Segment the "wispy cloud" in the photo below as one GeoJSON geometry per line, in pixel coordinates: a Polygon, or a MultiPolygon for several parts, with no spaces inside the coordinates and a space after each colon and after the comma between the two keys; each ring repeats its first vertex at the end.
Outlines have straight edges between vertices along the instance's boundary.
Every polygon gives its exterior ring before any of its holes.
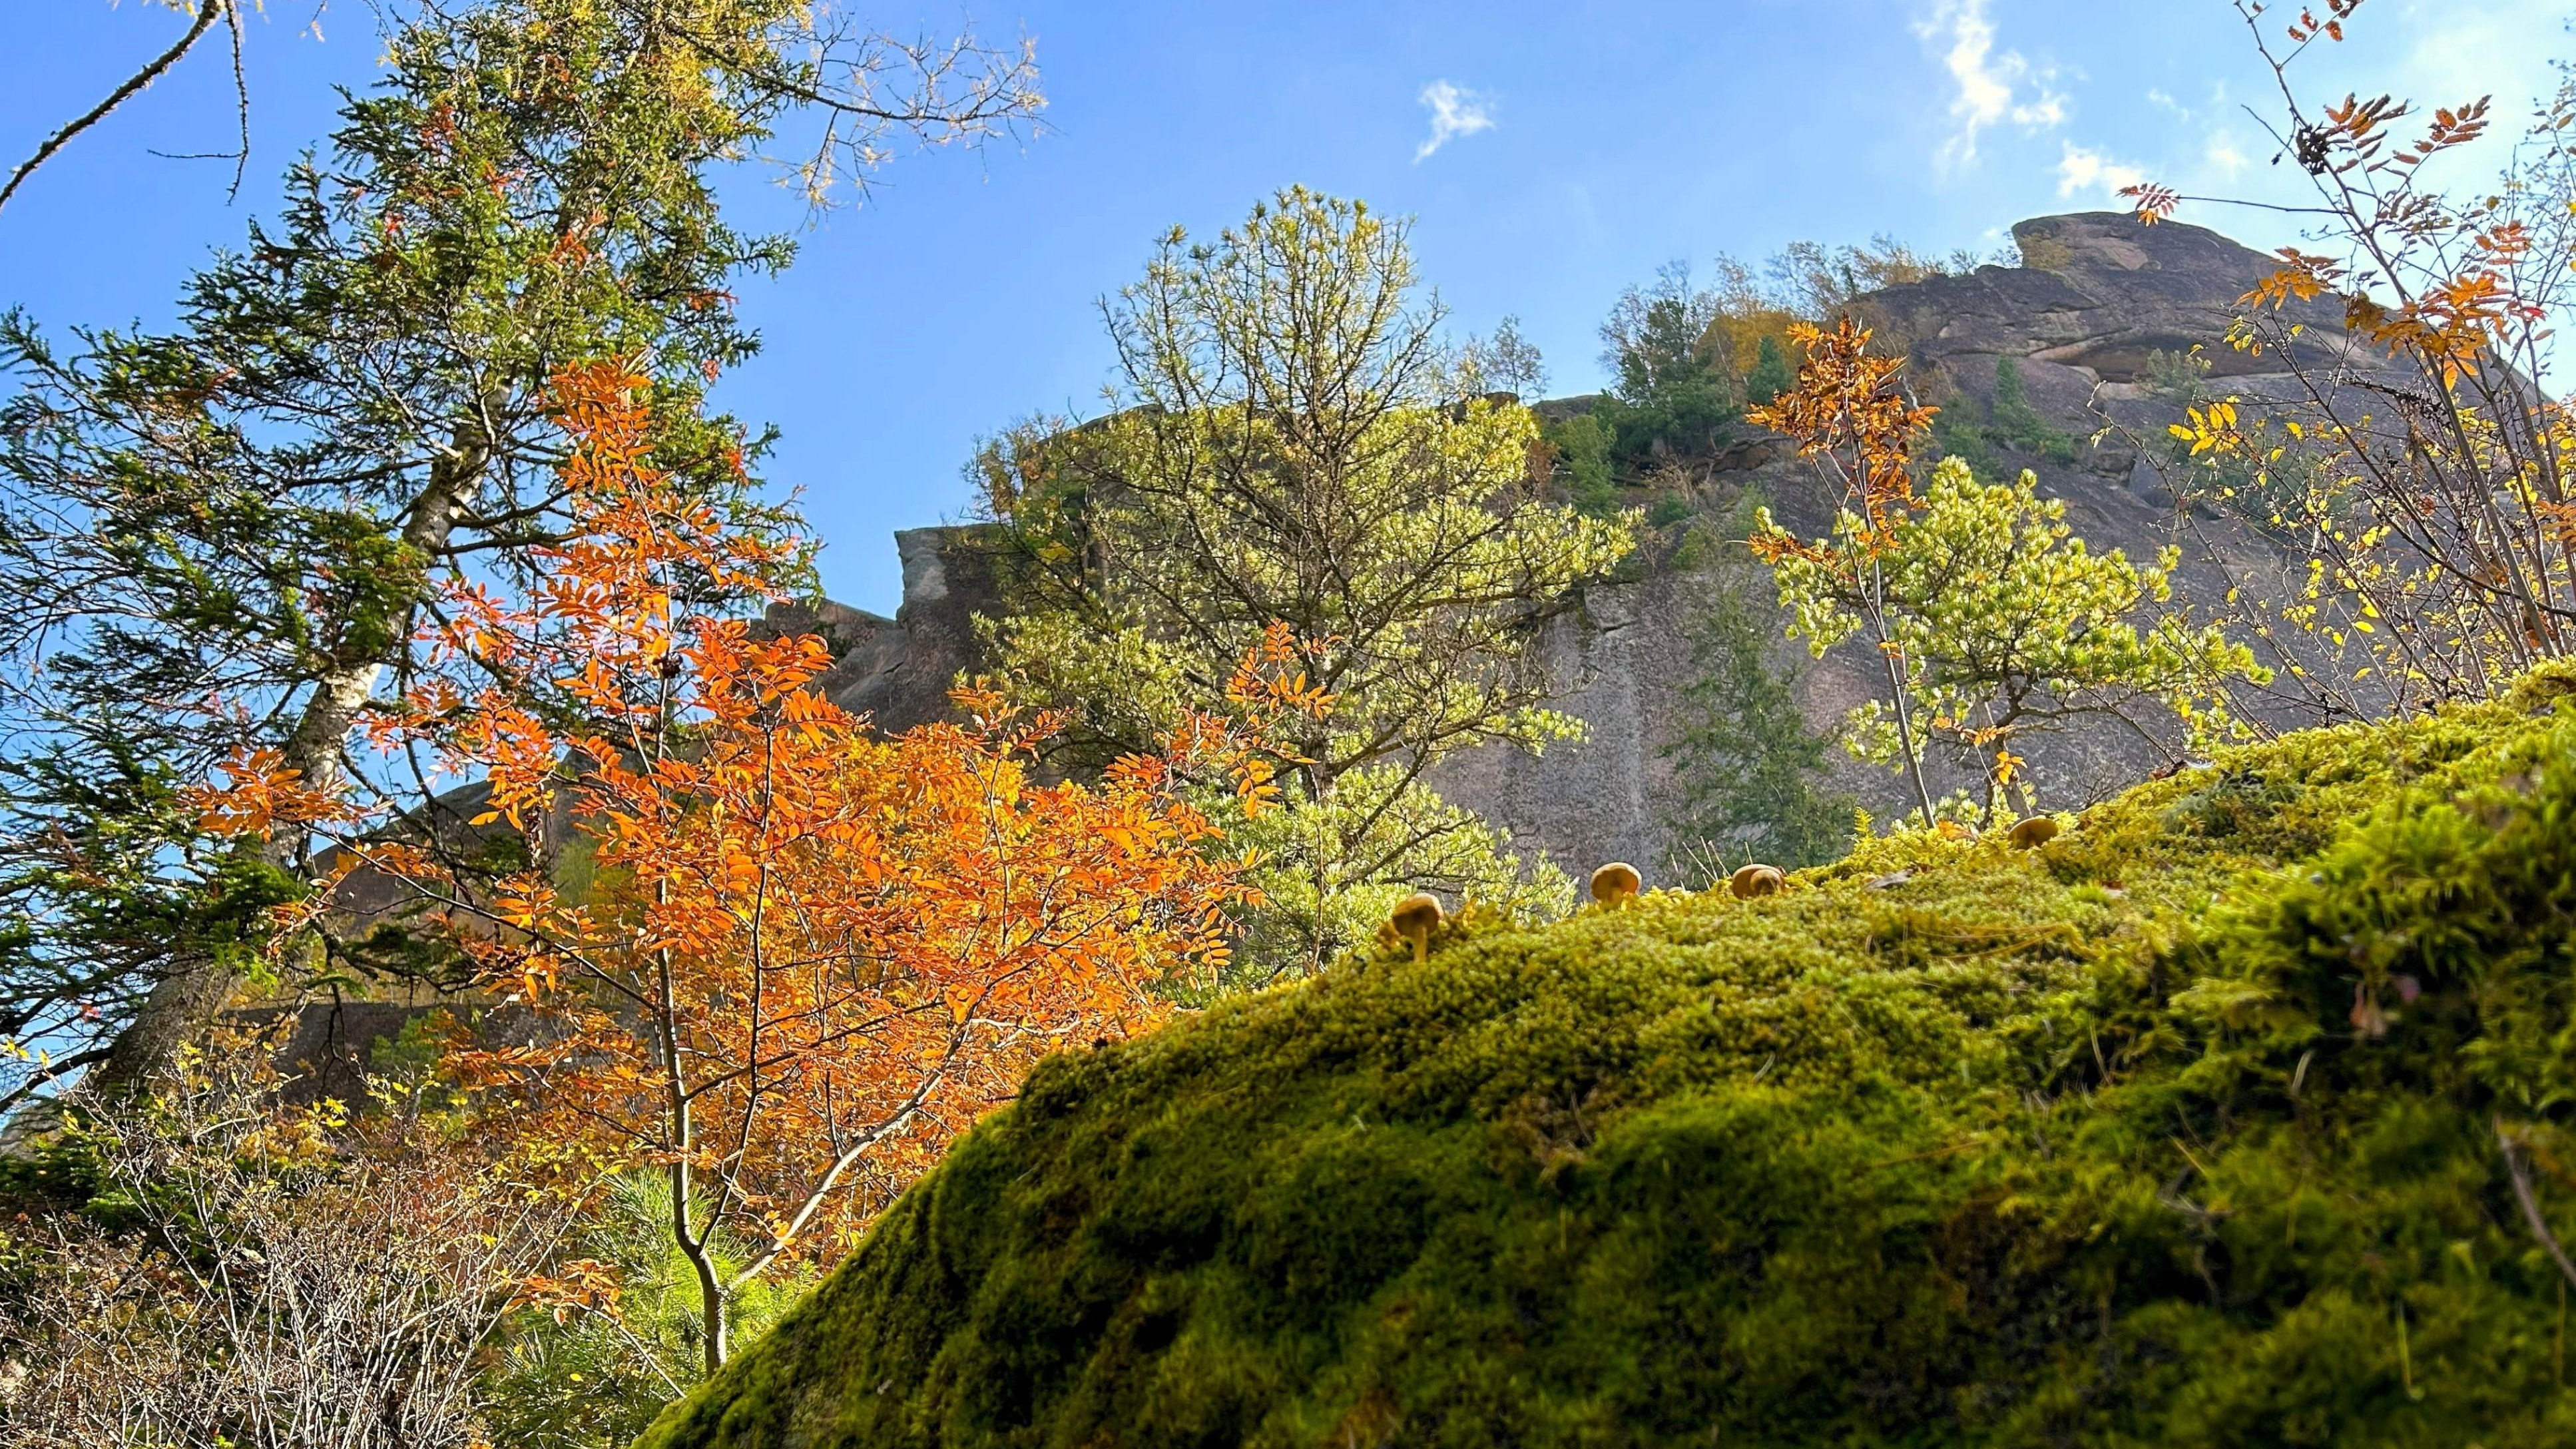
{"type": "Polygon", "coordinates": [[[2075,145],[2072,141],[2062,143],[2058,192],[2061,198],[2097,190],[2115,196],[2121,188],[2139,184],[2146,179],[2143,171],[2134,166],[2118,162],[2099,151],[2075,145]]]}
{"type": "Polygon", "coordinates": [[[2567,31],[2566,6],[2556,0],[2487,0],[2479,5],[2411,5],[2389,17],[2390,40],[2403,35],[2406,51],[2391,75],[2373,83],[2424,104],[2454,106],[2481,95],[2492,95],[2499,109],[2518,109],[2522,103],[2554,93],[2558,81],[2553,65],[2567,31]]]}
{"type": "Polygon", "coordinates": [[[2230,134],[2222,131],[2212,134],[2208,140],[2203,155],[2205,163],[2221,175],[2232,180],[2250,164],[2248,159],[2238,147],[2230,134]]]}
{"type": "Polygon", "coordinates": [[[1496,124],[1488,98],[1443,79],[1433,81],[1421,90],[1418,100],[1431,112],[1431,131],[1417,148],[1414,160],[1418,164],[1455,139],[1493,128],[1496,124]]]}
{"type": "Polygon", "coordinates": [[[2056,89],[2054,70],[2034,66],[2015,50],[1997,51],[1995,29],[1987,10],[1988,0],[1937,0],[1915,25],[1917,36],[1939,49],[1941,63],[1957,88],[1948,109],[1956,125],[1938,154],[1945,165],[1962,165],[1975,159],[1979,133],[2005,120],[2034,131],[2055,128],[2067,119],[2067,97],[2056,89]]]}

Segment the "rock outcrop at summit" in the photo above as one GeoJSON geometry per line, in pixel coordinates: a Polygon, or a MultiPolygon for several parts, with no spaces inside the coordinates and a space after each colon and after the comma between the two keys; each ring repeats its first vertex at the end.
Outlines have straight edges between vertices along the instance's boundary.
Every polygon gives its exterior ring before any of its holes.
{"type": "MultiPolygon", "coordinates": [[[[2207,229],[2171,222],[2149,227],[2124,212],[2035,217],[2012,228],[2023,264],[1943,275],[1869,294],[1858,306],[1883,348],[1903,349],[1922,398],[1974,420],[1990,415],[2000,360],[2014,362],[2033,410],[2076,442],[2071,462],[1998,447],[1999,466],[2030,469],[2091,547],[2147,558],[2169,542],[2191,542],[2176,590],[2183,604],[2224,598],[2228,576],[2260,575],[2280,562],[2258,542],[2214,518],[2181,516],[2153,456],[2182,404],[2155,382],[2198,347],[2213,389],[2257,398],[2294,392],[2279,355],[2238,353],[2223,341],[2242,297],[2273,267],[2269,258],[2207,229]]],[[[1509,829],[1522,849],[1536,848],[1577,869],[1608,858],[1639,861],[1655,876],[1677,847],[1667,818],[1677,790],[1667,748],[1684,728],[1692,655],[1686,627],[1705,585],[1671,568],[1668,545],[1617,581],[1586,587],[1576,608],[1547,626],[1538,648],[1571,692],[1563,707],[1589,724],[1589,739],[1551,748],[1542,760],[1495,747],[1447,762],[1432,777],[1441,792],[1509,829]]],[[[970,530],[947,528],[898,533],[905,601],[894,620],[829,603],[783,609],[777,624],[821,629],[839,658],[825,685],[835,699],[895,729],[942,714],[953,677],[976,662],[972,615],[999,602],[970,530]]],[[[1786,526],[1810,536],[1828,528],[1834,499],[1777,436],[1742,428],[1736,441],[1709,463],[1695,503],[1713,512],[1756,489],[1786,526]]],[[[2109,721],[2041,739],[2032,756],[2039,777],[2083,794],[2042,798],[2046,808],[2081,806],[2136,781],[2165,761],[2133,731],[2109,721]]],[[[1802,707],[1822,727],[1871,696],[1877,682],[1871,663],[1846,649],[1808,667],[1799,684],[1802,707]]],[[[1905,808],[1894,776],[1845,760],[1837,780],[1882,817],[1905,808]]],[[[2315,356],[2350,363],[2339,311],[2319,301],[2294,308],[2315,356]]],[[[1804,664],[1803,649],[1783,639],[1782,667],[1804,664]]]]}

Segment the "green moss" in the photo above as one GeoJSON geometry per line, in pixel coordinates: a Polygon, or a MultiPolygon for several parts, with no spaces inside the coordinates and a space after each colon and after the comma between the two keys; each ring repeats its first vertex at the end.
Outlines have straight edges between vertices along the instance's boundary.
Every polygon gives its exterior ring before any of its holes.
{"type": "Polygon", "coordinates": [[[1987,1445],[2576,1444],[2576,1399],[2564,1391],[2565,1282],[2519,1213],[2497,1133],[2515,1133],[2558,1231],[2576,1232],[2570,1045],[2576,1045],[2576,711],[2552,703],[2576,676],[2553,676],[2497,703],[2404,724],[2297,735],[2143,787],[2086,815],[2044,850],[1898,836],[1758,902],[1667,892],[1537,932],[1460,925],[1418,967],[1392,954],[1213,1010],[1136,1043],[1053,1058],[888,1214],[862,1249],[764,1342],[657,1424],[650,1446],[1577,1444],[1987,1445]]]}

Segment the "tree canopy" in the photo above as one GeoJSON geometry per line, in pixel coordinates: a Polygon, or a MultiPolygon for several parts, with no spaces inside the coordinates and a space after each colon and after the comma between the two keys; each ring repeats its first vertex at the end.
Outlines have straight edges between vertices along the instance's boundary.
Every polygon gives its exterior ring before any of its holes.
{"type": "Polygon", "coordinates": [[[1508,905],[1527,894],[1483,823],[1438,801],[1422,777],[1440,759],[1482,744],[1534,749],[1578,734],[1577,723],[1547,706],[1561,688],[1530,650],[1537,629],[1633,546],[1629,521],[1586,517],[1549,501],[1533,466],[1538,429],[1526,406],[1480,393],[1441,333],[1443,309],[1420,293],[1404,228],[1361,205],[1291,188],[1207,244],[1170,233],[1143,278],[1103,304],[1120,360],[1112,415],[1084,424],[1038,423],[998,442],[980,460],[989,510],[1007,539],[1011,613],[989,629],[1014,695],[1076,712],[1094,754],[1128,748],[1189,708],[1224,709],[1238,662],[1277,636],[1295,655],[1314,705],[1285,718],[1287,806],[1256,839],[1269,856],[1249,957],[1264,971],[1312,971],[1377,924],[1387,892],[1434,886],[1508,905]]]}
{"type": "MultiPolygon", "coordinates": [[[[344,744],[386,682],[403,676],[447,577],[525,582],[530,552],[575,530],[557,474],[566,446],[545,402],[546,381],[564,366],[619,357],[653,381],[663,464],[748,525],[784,536],[795,527],[743,471],[761,437],[694,404],[710,378],[756,346],[734,317],[734,285],[788,263],[786,240],[737,234],[720,215],[713,179],[801,106],[823,110],[827,170],[879,155],[881,138],[974,136],[1035,104],[1021,68],[979,72],[974,50],[806,49],[805,7],[782,0],[494,0],[421,6],[391,17],[384,79],[346,100],[328,149],[289,170],[282,212],[188,281],[178,322],[165,332],[76,329],[64,347],[21,310],[0,317],[0,355],[20,384],[0,414],[0,582],[15,602],[0,639],[9,661],[0,894],[23,927],[0,943],[0,1035],[130,1082],[159,1067],[239,986],[235,916],[310,872],[302,843],[283,839],[250,856],[197,837],[170,793],[242,747],[273,747],[317,789],[350,776],[344,744]],[[908,58],[930,66],[903,95],[908,58]]],[[[396,770],[363,781],[425,807],[425,782],[396,770]]],[[[777,579],[800,576],[791,550],[777,579]]]]}

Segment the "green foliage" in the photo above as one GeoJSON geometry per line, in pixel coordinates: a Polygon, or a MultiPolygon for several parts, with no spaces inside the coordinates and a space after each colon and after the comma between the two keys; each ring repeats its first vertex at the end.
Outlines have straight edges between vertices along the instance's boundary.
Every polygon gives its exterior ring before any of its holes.
{"type": "Polygon", "coordinates": [[[1714,454],[1739,413],[1734,372],[1710,330],[1717,312],[1705,291],[1692,291],[1689,272],[1666,267],[1651,289],[1629,289],[1602,327],[1603,361],[1618,375],[1605,408],[1620,460],[1641,465],[1660,449],[1687,456],[1714,454]]]}
{"type": "MultiPolygon", "coordinates": [[[[699,1287],[695,1272],[670,1238],[668,1186],[657,1174],[630,1173],[609,1182],[559,1254],[613,1274],[616,1296],[557,1312],[533,1307],[512,1319],[496,1365],[482,1380],[486,1418],[495,1442],[519,1449],[622,1449],[647,1428],[660,1410],[705,1379],[699,1287]]],[[[733,1341],[739,1346],[755,1344],[814,1280],[809,1269],[765,1274],[746,1282],[730,1302],[733,1341]]],[[[712,1254],[729,1277],[753,1254],[720,1237],[712,1254]]]]}
{"type": "Polygon", "coordinates": [[[1532,467],[1540,430],[1526,406],[1476,389],[1480,374],[1438,343],[1439,305],[1421,298],[1404,229],[1355,204],[1291,188],[1206,246],[1173,231],[1146,272],[1108,311],[1123,368],[1117,413],[1083,426],[1035,425],[988,448],[978,466],[1004,544],[1009,617],[981,622],[1015,700],[1072,711],[1076,765],[1143,748],[1191,712],[1231,713],[1234,672],[1283,626],[1298,649],[1297,671],[1331,703],[1279,726],[1296,761],[1282,782],[1292,808],[1256,881],[1286,903],[1242,958],[1253,979],[1315,969],[1355,943],[1347,912],[1304,897],[1454,878],[1497,883],[1514,871],[1494,831],[1438,801],[1420,774],[1455,751],[1491,743],[1536,750],[1579,734],[1579,722],[1547,706],[1560,689],[1527,653],[1534,629],[1634,547],[1633,519],[1588,517],[1552,501],[1532,467]]]}
{"type": "Polygon", "coordinates": [[[1653,285],[1625,290],[1601,329],[1604,365],[1615,379],[1599,410],[1613,434],[1617,469],[1633,475],[1667,464],[1703,459],[1725,445],[1746,407],[1768,404],[1795,384],[1796,364],[1785,341],[1788,327],[1797,322],[1829,323],[1871,292],[1968,270],[1985,260],[1962,252],[1944,258],[1924,256],[1884,233],[1863,245],[1792,242],[1757,268],[1733,256],[1719,255],[1710,285],[1698,286],[1686,264],[1675,262],[1660,269],[1653,285]]]}
{"type": "Polygon", "coordinates": [[[1613,454],[1616,434],[1596,413],[1586,413],[1543,425],[1542,437],[1555,451],[1555,467],[1564,480],[1565,493],[1577,512],[1589,517],[1611,519],[1621,511],[1613,454]]]}
{"type": "Polygon", "coordinates": [[[1795,385],[1795,371],[1778,336],[1766,332],[1759,338],[1756,360],[1747,373],[1744,385],[1745,401],[1750,405],[1767,405],[1795,385]]]}
{"type": "Polygon", "coordinates": [[[1453,928],[1422,967],[1401,952],[1219,1008],[1138,1042],[1055,1057],[886,1217],[866,1245],[753,1352],[654,1426],[650,1449],[1029,1444],[1769,1444],[1837,1447],[2576,1445],[2563,1359],[2566,1280],[2515,1203],[2520,1170],[2554,1239],[2576,1230],[2569,1160],[2570,910],[2576,910],[2576,714],[2565,674],[2533,680],[2512,700],[2248,748],[2094,810],[2042,851],[1906,833],[1758,902],[1666,892],[1543,930],[1453,928]],[[2216,790],[2233,800],[2224,834],[2183,803],[2216,790]]]}
{"type": "MultiPolygon", "coordinates": [[[[2146,728],[2143,705],[2171,711],[2203,738],[2223,734],[2231,724],[2217,697],[2224,682],[2265,677],[2249,650],[2214,625],[2194,625],[2177,613],[2139,614],[2169,601],[2176,550],[2141,568],[2117,551],[2093,555],[2064,521],[2064,501],[2041,498],[2028,471],[2011,484],[1978,484],[1964,459],[1949,456],[1939,464],[1917,508],[1901,512],[1868,548],[1869,570],[1854,566],[1869,525],[1848,509],[1838,516],[1833,538],[1799,546],[1761,513],[1757,532],[1773,542],[1781,602],[1816,656],[1862,631],[1865,604],[1882,611],[1889,637],[1881,647],[1924,728],[1973,752],[1983,765],[1986,789],[1970,813],[1993,818],[2013,790],[2029,808],[2036,794],[2012,746],[2024,736],[2087,714],[2112,714],[2146,728]]],[[[1844,738],[1856,757],[1902,769],[1909,764],[1887,701],[1873,699],[1848,716],[1844,738]]]]}
{"type": "Polygon", "coordinates": [[[1934,420],[1932,432],[1944,453],[1964,458],[1979,472],[1998,472],[2004,467],[1996,449],[2008,449],[2062,464],[2072,463],[2079,454],[2075,438],[2049,424],[2028,401],[2025,381],[2018,363],[2007,355],[1996,359],[1994,396],[1984,424],[1973,422],[1960,407],[1946,407],[1934,420]]]}
{"type": "Polygon", "coordinates": [[[2017,362],[2009,356],[1999,356],[1996,363],[1994,396],[1990,415],[1992,436],[2005,443],[2059,463],[2071,463],[2077,454],[2073,437],[2050,426],[2029,403],[2023,376],[2017,362]]]}
{"type": "Polygon", "coordinates": [[[2159,348],[2150,351],[2140,381],[2150,394],[2177,406],[2188,406],[2206,401],[2208,397],[2206,381],[2212,367],[2201,346],[2195,345],[2184,353],[2159,348]]]}
{"type": "Polygon", "coordinates": [[[1653,504],[1646,510],[1645,521],[1650,527],[1668,528],[1692,518],[1696,511],[1689,499],[1681,494],[1668,493],[1656,498],[1653,504]]]}
{"type": "Polygon", "coordinates": [[[1379,934],[1396,903],[1417,891],[1429,891],[1507,918],[1532,923],[1563,918],[1575,905],[1575,882],[1544,856],[1526,863],[1510,850],[1509,835],[1410,779],[1402,765],[1378,764],[1347,771],[1320,800],[1301,788],[1287,791],[1279,805],[1247,820],[1233,802],[1217,802],[1229,847],[1273,863],[1257,873],[1265,900],[1243,917],[1233,963],[1205,999],[1270,982],[1283,962],[1325,961],[1379,934]]]}
{"type": "MultiPolygon", "coordinates": [[[[28,841],[45,847],[0,853],[0,980],[6,1003],[0,1037],[41,1040],[87,1007],[118,1019],[144,983],[153,958],[176,942],[234,953],[257,934],[261,908],[274,894],[244,874],[247,864],[226,844],[199,838],[168,763],[149,750],[150,726],[127,728],[128,711],[76,717],[51,741],[0,761],[0,798],[28,841]],[[253,890],[226,889],[223,877],[230,871],[253,890]]],[[[52,1036],[56,1054],[79,1058],[89,1050],[77,1032],[52,1036]]],[[[48,1063],[25,1071],[13,1086],[36,1085],[53,1069],[48,1063]]]]}
{"type": "Polygon", "coordinates": [[[1640,470],[1664,456],[1706,457],[1726,441],[1740,411],[1737,382],[1716,324],[1719,304],[1715,293],[1693,287],[1688,269],[1678,263],[1663,267],[1654,286],[1626,290],[1600,331],[1605,345],[1602,360],[1616,378],[1597,413],[1612,433],[1612,455],[1623,469],[1640,470]]]}
{"type": "Polygon", "coordinates": [[[1720,539],[1693,539],[1702,606],[1689,625],[1695,671],[1681,691],[1687,714],[1679,734],[1663,751],[1672,760],[1680,795],[1667,820],[1687,855],[1672,862],[1704,889],[1733,866],[1756,860],[1791,870],[1836,858],[1849,849],[1857,798],[1821,787],[1829,741],[1807,725],[1790,677],[1774,670],[1769,658],[1771,612],[1751,596],[1763,581],[1743,549],[1743,517],[1751,512],[1748,498],[1720,539]]]}
{"type": "MultiPolygon", "coordinates": [[[[315,786],[339,774],[344,737],[421,632],[441,580],[522,584],[535,549],[566,529],[546,384],[557,369],[604,356],[628,357],[653,378],[669,464],[696,498],[756,531],[792,528],[735,466],[759,442],[731,420],[696,415],[709,375],[755,350],[733,313],[729,288],[788,261],[786,241],[738,235],[719,219],[711,171],[760,141],[791,97],[746,72],[793,8],[783,0],[692,0],[665,15],[556,0],[493,0],[389,18],[382,79],[345,99],[326,151],[289,169],[282,208],[185,282],[176,322],[165,331],[77,330],[58,340],[21,311],[0,316],[0,361],[17,383],[0,414],[0,671],[0,724],[10,739],[0,820],[0,917],[27,927],[0,963],[0,1039],[89,1046],[126,1026],[160,978],[230,969],[172,924],[205,901],[242,898],[170,795],[242,750],[273,749],[315,786]],[[664,27],[687,21],[704,43],[675,48],[664,27]]],[[[273,865],[312,875],[283,845],[273,865]]]]}

